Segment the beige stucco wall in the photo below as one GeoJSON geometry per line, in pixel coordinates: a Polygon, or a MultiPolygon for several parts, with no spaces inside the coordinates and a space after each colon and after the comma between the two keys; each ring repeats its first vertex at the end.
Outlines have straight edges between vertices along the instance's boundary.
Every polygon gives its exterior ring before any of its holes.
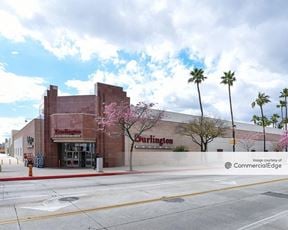
{"type": "MultiPolygon", "coordinates": [[[[156,137],[169,139],[173,139],[173,145],[162,145],[164,149],[154,148],[149,148],[159,144],[143,143],[135,143],[135,145],[146,146],[148,148],[134,148],[133,153],[133,159],[134,165],[169,164],[180,159],[182,160],[186,158],[191,160],[191,157],[197,161],[197,156],[194,154],[172,152],[176,146],[184,146],[191,152],[196,152],[200,150],[199,146],[192,142],[191,138],[176,133],[176,128],[179,124],[188,122],[194,118],[194,116],[185,115],[176,113],[169,113],[169,117],[164,119],[158,123],[158,125],[140,135],[147,138],[151,135],[156,137]],[[166,146],[168,149],[164,148],[166,146]]],[[[256,151],[263,151],[263,139],[261,135],[261,127],[251,124],[238,123],[238,129],[236,129],[236,151],[245,151],[239,143],[239,140],[252,134],[259,134],[256,139],[252,148],[256,151]]],[[[230,131],[228,130],[226,137],[214,139],[208,146],[208,152],[216,152],[218,148],[226,151],[232,151],[232,148],[230,131]]],[[[266,147],[269,151],[273,151],[273,145],[279,138],[282,131],[278,129],[267,128],[266,133],[266,147]]],[[[125,137],[125,165],[129,165],[129,152],[131,143],[128,137],[125,137]]],[[[185,160],[183,162],[185,165],[185,160]]]]}

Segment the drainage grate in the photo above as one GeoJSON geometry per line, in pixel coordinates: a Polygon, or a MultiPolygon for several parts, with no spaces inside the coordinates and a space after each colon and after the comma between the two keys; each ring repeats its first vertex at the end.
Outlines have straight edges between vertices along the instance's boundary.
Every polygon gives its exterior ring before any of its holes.
{"type": "Polygon", "coordinates": [[[183,198],[172,198],[166,197],[168,198],[164,197],[161,199],[166,202],[177,203],[181,203],[185,201],[183,198]]]}
{"type": "Polygon", "coordinates": [[[78,198],[80,197],[62,197],[64,198],[60,198],[59,201],[72,202],[80,199],[78,198]]]}
{"type": "Polygon", "coordinates": [[[264,195],[280,198],[283,198],[288,199],[288,194],[281,193],[271,192],[269,192],[271,191],[267,192],[261,194],[264,195]]]}

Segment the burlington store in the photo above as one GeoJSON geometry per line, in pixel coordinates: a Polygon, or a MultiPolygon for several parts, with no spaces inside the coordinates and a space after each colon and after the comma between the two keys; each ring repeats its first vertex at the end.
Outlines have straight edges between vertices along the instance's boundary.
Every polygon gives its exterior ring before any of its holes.
{"type": "MultiPolygon", "coordinates": [[[[103,117],[104,107],[112,102],[125,102],[130,103],[130,99],[121,87],[98,83],[95,86],[95,93],[92,95],[70,96],[58,96],[58,86],[50,86],[44,98],[44,143],[45,167],[83,167],[88,168],[93,167],[96,156],[103,158],[104,167],[114,167],[128,165],[129,159],[130,140],[116,127],[104,133],[98,125],[98,121],[103,117]]],[[[177,128],[180,123],[187,123],[196,117],[194,116],[171,112],[165,112],[163,117],[156,126],[144,133],[136,139],[133,157],[133,165],[140,165],[156,163],[163,164],[169,157],[172,161],[184,156],[182,153],[173,153],[175,147],[183,146],[190,151],[199,151],[199,146],[193,143],[189,137],[182,136],[176,132],[177,128]]],[[[208,147],[208,151],[230,151],[232,149],[229,136],[222,138],[216,138],[208,147]]],[[[261,127],[250,124],[240,123],[236,123],[236,138],[241,135],[245,136],[257,133],[261,133],[261,127]]],[[[269,151],[272,151],[273,145],[279,138],[281,130],[267,127],[266,133],[267,144],[269,151]]],[[[262,138],[260,137],[252,148],[256,151],[262,151],[262,138]]],[[[236,145],[236,151],[245,151],[240,145],[236,145]]]]}

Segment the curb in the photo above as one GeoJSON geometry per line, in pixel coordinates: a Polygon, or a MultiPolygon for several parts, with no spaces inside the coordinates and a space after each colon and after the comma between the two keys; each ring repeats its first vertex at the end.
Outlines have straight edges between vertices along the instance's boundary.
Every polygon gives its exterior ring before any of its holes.
{"type": "Polygon", "coordinates": [[[89,174],[77,174],[59,175],[42,176],[22,177],[14,177],[0,178],[0,182],[5,181],[15,181],[32,180],[37,180],[54,179],[73,178],[84,177],[88,177],[107,176],[123,175],[130,174],[134,174],[143,173],[139,171],[133,171],[131,172],[114,172],[89,174]]]}
{"type": "Polygon", "coordinates": [[[30,176],[22,177],[12,177],[0,178],[0,182],[11,181],[17,181],[32,180],[36,180],[55,179],[74,178],[89,177],[108,176],[126,175],[131,174],[153,173],[173,172],[178,171],[183,171],[192,170],[190,169],[174,169],[169,170],[161,170],[141,171],[134,171],[114,172],[104,172],[85,174],[78,174],[58,175],[54,175],[40,176],[36,176],[28,177],[30,176]]]}

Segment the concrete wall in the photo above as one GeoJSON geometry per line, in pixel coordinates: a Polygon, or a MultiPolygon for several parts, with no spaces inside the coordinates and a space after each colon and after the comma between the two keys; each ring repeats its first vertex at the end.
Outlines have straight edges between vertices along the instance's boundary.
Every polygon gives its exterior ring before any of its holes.
{"type": "Polygon", "coordinates": [[[168,166],[176,166],[174,167],[183,166],[202,166],[209,163],[210,164],[219,160],[222,160],[222,154],[224,153],[218,152],[213,152],[213,154],[206,152],[207,153],[195,152],[167,152],[165,151],[161,152],[157,151],[159,152],[136,152],[134,153],[133,164],[135,166],[151,166],[155,165],[168,166]]]}
{"type": "MultiPolygon", "coordinates": [[[[197,154],[190,153],[172,152],[174,148],[181,145],[186,147],[186,149],[192,152],[200,151],[199,146],[192,142],[191,138],[183,135],[177,134],[176,129],[180,124],[187,123],[197,117],[195,116],[170,112],[165,112],[164,117],[156,126],[142,134],[142,136],[149,138],[150,135],[157,137],[173,139],[173,145],[163,145],[163,149],[153,147],[158,144],[144,143],[135,143],[136,148],[133,149],[134,155],[133,162],[137,165],[162,164],[169,164],[180,159],[185,158],[194,161],[190,158],[196,157],[197,162],[197,154]],[[137,148],[137,144],[139,146],[144,148],[137,148]],[[170,148],[165,148],[167,146],[170,148]]],[[[240,123],[236,122],[236,151],[241,152],[246,151],[241,143],[249,139],[253,144],[249,151],[253,150],[263,152],[263,142],[262,127],[251,124],[240,123]]],[[[222,150],[226,152],[232,151],[232,146],[231,139],[232,134],[229,129],[225,136],[220,138],[215,138],[208,146],[208,152],[217,152],[217,150],[222,150]]],[[[266,148],[269,152],[274,150],[274,144],[278,141],[283,130],[267,127],[266,130],[266,148]]],[[[129,153],[131,142],[127,136],[125,139],[125,165],[129,165],[129,153]]],[[[232,124],[226,122],[227,125],[232,124]]]]}
{"type": "Polygon", "coordinates": [[[24,145],[23,140],[23,136],[21,136],[19,137],[14,139],[14,144],[13,142],[14,148],[14,157],[18,159],[19,160],[23,161],[24,160],[23,156],[24,158],[23,153],[24,145]]]}

